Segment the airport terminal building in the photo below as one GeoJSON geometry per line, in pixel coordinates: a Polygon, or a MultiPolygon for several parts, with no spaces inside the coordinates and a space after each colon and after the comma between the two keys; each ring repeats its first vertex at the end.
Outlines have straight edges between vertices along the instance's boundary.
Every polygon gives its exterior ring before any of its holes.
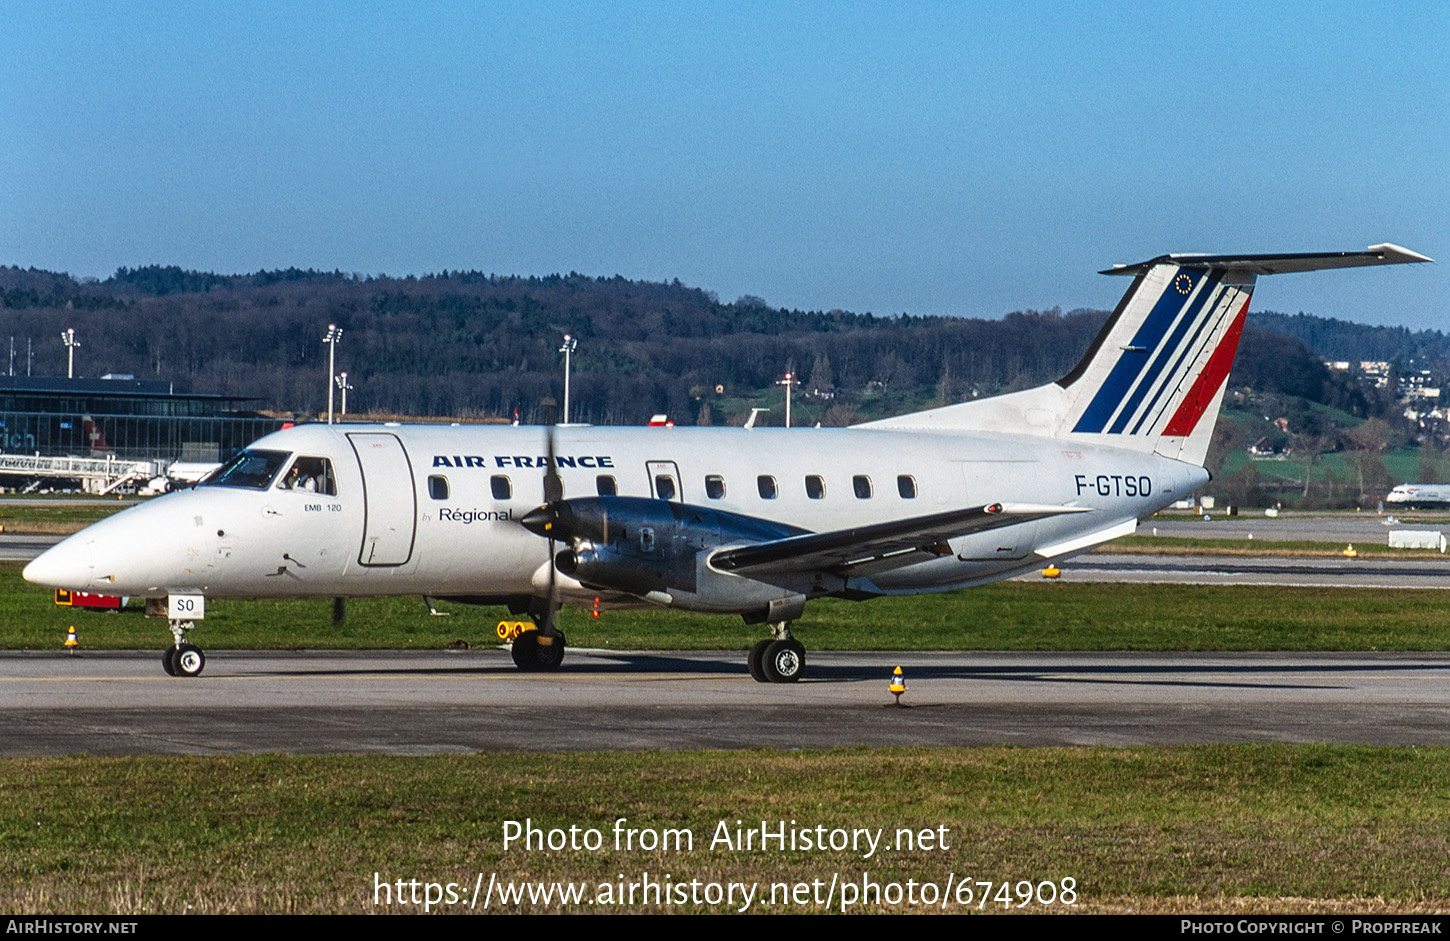
{"type": "Polygon", "coordinates": [[[253,400],[219,395],[174,392],[168,382],[137,380],[129,376],[88,379],[0,376],[0,450],[9,455],[99,457],[113,455],[120,460],[139,460],[219,462],[227,459],[252,441],[281,427],[284,422],[243,408],[253,400]]]}

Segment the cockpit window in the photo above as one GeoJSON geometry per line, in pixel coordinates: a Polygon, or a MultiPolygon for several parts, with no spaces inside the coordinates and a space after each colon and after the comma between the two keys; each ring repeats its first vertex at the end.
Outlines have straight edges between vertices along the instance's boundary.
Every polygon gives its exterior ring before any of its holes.
{"type": "Polygon", "coordinates": [[[257,489],[265,489],[277,474],[290,455],[286,452],[263,450],[244,450],[199,485],[204,486],[224,486],[257,489]]]}
{"type": "Polygon", "coordinates": [[[332,496],[336,496],[336,484],[330,461],[325,457],[299,456],[279,482],[277,488],[310,492],[332,496]]]}

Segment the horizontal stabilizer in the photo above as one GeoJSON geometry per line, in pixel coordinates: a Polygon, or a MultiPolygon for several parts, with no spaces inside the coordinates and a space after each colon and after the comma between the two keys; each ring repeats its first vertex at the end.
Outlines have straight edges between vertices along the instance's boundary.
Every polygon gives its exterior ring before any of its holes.
{"type": "Polygon", "coordinates": [[[901,566],[922,560],[922,556],[935,557],[951,553],[944,546],[947,539],[1059,515],[1086,512],[1089,508],[1052,505],[996,503],[987,505],[837,531],[797,535],[745,547],[726,549],[712,556],[710,564],[718,570],[740,574],[762,575],[766,573],[828,571],[842,573],[899,556],[901,566]]]}
{"type": "Polygon", "coordinates": [[[1359,252],[1221,255],[1199,254],[1176,254],[1164,255],[1132,265],[1117,265],[1098,273],[1113,275],[1137,275],[1145,272],[1155,265],[1169,264],[1181,267],[1216,268],[1262,275],[1301,272],[1328,269],[1378,265],[1433,262],[1429,257],[1389,243],[1383,243],[1359,252]]]}

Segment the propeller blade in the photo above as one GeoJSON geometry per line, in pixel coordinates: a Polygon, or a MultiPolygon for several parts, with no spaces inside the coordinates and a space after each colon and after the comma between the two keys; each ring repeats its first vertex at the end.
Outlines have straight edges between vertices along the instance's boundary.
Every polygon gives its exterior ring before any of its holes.
{"type": "MultiPolygon", "coordinates": [[[[556,438],[557,426],[549,425],[546,431],[546,443],[547,465],[544,477],[544,491],[545,507],[555,522],[558,518],[558,512],[563,500],[563,483],[557,469],[556,452],[556,438]]],[[[544,528],[549,536],[549,590],[542,629],[545,636],[552,635],[559,606],[558,597],[558,572],[554,526],[546,524],[544,528]]]]}
{"type": "Polygon", "coordinates": [[[557,469],[555,440],[556,432],[556,426],[549,426],[546,433],[546,443],[547,465],[544,477],[544,500],[546,504],[555,504],[563,500],[563,483],[557,469]]]}

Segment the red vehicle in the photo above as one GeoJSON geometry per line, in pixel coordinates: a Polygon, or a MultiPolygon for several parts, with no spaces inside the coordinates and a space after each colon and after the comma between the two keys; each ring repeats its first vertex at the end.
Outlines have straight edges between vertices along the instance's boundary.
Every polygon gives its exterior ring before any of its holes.
{"type": "Polygon", "coordinates": [[[55,604],[59,606],[66,606],[110,610],[117,610],[123,607],[125,599],[119,596],[114,596],[66,590],[62,589],[55,589],[55,604]]]}

